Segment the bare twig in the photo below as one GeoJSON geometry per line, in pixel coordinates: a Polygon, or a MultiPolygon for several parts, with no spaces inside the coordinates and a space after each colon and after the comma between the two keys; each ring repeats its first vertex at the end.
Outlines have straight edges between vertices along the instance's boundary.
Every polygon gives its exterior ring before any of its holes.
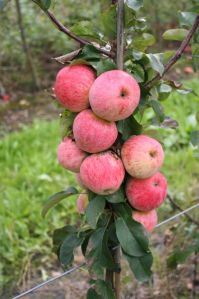
{"type": "Polygon", "coordinates": [[[182,42],[180,46],[176,52],[173,56],[164,67],[164,73],[163,71],[162,75],[158,74],[148,82],[145,85],[145,87],[150,88],[153,84],[155,82],[163,77],[168,71],[181,57],[186,48],[189,44],[192,38],[199,26],[199,15],[198,15],[195,20],[192,27],[191,28],[186,37],[182,42]]]}
{"type": "Polygon", "coordinates": [[[52,58],[53,59],[62,64],[64,64],[71,61],[80,53],[81,49],[82,48],[78,49],[69,53],[66,54],[58,57],[52,58]]]}
{"type": "MultiPolygon", "coordinates": [[[[173,206],[177,209],[182,212],[183,210],[172,198],[170,195],[167,195],[167,197],[173,206]]],[[[184,214],[187,218],[188,219],[199,227],[199,222],[193,218],[189,214],[185,212],[184,214]]]]}
{"type": "Polygon", "coordinates": [[[54,24],[60,31],[64,33],[68,36],[73,39],[81,45],[91,45],[95,46],[96,49],[100,52],[105,55],[113,58],[116,55],[112,52],[111,52],[99,47],[97,47],[94,45],[89,41],[81,38],[77,36],[73,33],[59,21],[56,18],[51,11],[47,10],[46,13],[47,15],[54,24]]]}

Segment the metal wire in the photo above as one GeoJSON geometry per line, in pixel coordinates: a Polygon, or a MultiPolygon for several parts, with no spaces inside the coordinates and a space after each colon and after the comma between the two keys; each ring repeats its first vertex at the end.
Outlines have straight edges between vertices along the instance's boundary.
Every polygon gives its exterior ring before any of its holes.
{"type": "MultiPolygon", "coordinates": [[[[53,282],[58,279],[63,278],[61,277],[66,276],[82,267],[86,265],[85,263],[84,263],[80,265],[72,268],[65,272],[61,274],[60,275],[50,279],[30,289],[25,292],[24,292],[19,295],[12,298],[13,299],[19,299],[39,289],[44,286],[53,282]]],[[[156,225],[156,228],[160,227],[160,226],[165,224],[176,219],[181,216],[198,207],[199,207],[199,203],[198,203],[175,215],[163,221],[156,225]]],[[[114,250],[119,247],[117,246],[112,249],[114,250]]]]}
{"type": "Polygon", "coordinates": [[[64,276],[68,275],[73,272],[82,267],[85,266],[85,263],[84,263],[80,265],[72,268],[65,272],[59,275],[44,282],[24,292],[19,295],[16,296],[11,299],[18,299],[23,297],[35,291],[44,286],[53,282],[58,279],[62,278],[64,276]]]}

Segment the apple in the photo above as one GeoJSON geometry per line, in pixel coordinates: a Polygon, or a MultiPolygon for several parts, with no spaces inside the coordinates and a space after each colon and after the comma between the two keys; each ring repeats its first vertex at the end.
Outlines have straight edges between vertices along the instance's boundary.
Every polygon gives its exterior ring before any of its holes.
{"type": "Polygon", "coordinates": [[[54,88],[56,97],[61,104],[67,109],[73,112],[79,112],[89,107],[89,91],[94,81],[96,76],[94,70],[90,67],[86,65],[73,65],[62,68],[58,73],[56,79],[54,88]]]}
{"type": "Polygon", "coordinates": [[[156,140],[148,136],[144,135],[140,135],[136,136],[131,136],[123,145],[121,151],[121,155],[126,171],[133,177],[138,178],[142,178],[142,179],[150,177],[158,171],[162,165],[164,160],[164,152],[160,143],[156,140]]]}
{"type": "Polygon", "coordinates": [[[115,122],[109,122],[100,118],[93,113],[91,109],[88,109],[81,112],[75,117],[73,125],[73,131],[74,137],[78,147],[87,152],[91,153],[95,153],[103,151],[107,149],[112,146],[116,139],[118,134],[117,128],[115,122]]]}
{"type": "Polygon", "coordinates": [[[76,205],[77,209],[77,210],[80,214],[84,214],[89,201],[88,200],[88,194],[84,193],[82,193],[82,195],[81,193],[77,199],[76,205]]]}
{"type": "Polygon", "coordinates": [[[80,169],[80,173],[81,179],[84,185],[90,190],[97,194],[105,195],[114,193],[119,189],[123,181],[125,175],[125,171],[121,159],[114,153],[110,151],[91,155],[86,158],[81,165],[80,169]]]}
{"type": "Polygon", "coordinates": [[[158,220],[157,213],[155,209],[152,210],[144,212],[142,211],[138,211],[134,210],[132,214],[132,218],[136,221],[142,224],[144,227],[148,232],[152,232],[155,227],[157,224],[158,220]]]}
{"type": "Polygon", "coordinates": [[[78,148],[78,147],[75,142],[75,140],[70,137],[65,137],[62,142],[58,145],[57,155],[59,163],[65,168],[73,172],[77,172],[77,174],[80,170],[80,166],[82,162],[87,155],[85,152],[78,148]]]}
{"type": "MultiPolygon", "coordinates": [[[[165,177],[159,172],[149,178],[144,179],[130,178],[128,179],[125,190],[126,190],[126,195],[129,202],[132,207],[137,210],[144,211],[149,211],[158,207],[162,204],[166,197],[167,193],[167,182],[165,177]]],[[[86,161],[87,157],[84,161],[86,161]]]]}
{"type": "Polygon", "coordinates": [[[76,173],[76,181],[78,185],[82,188],[86,187],[84,186],[80,176],[80,173],[76,173]]]}
{"type": "Polygon", "coordinates": [[[112,70],[103,73],[95,80],[90,90],[89,95],[89,99],[92,110],[100,117],[106,120],[111,121],[116,121],[124,119],[130,116],[134,111],[139,104],[140,96],[140,89],[138,84],[135,79],[131,75],[124,71],[120,70],[112,70]]]}

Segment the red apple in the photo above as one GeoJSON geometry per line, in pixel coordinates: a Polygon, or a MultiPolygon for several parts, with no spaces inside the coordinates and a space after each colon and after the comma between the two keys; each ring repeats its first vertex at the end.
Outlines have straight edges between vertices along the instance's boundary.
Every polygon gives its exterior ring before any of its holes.
{"type": "Polygon", "coordinates": [[[59,163],[65,168],[73,172],[79,172],[80,170],[80,166],[83,160],[87,155],[85,152],[78,148],[78,147],[73,139],[69,137],[65,137],[63,141],[58,145],[58,149],[57,154],[59,163]]]}
{"type": "Polygon", "coordinates": [[[103,73],[95,80],[90,90],[89,95],[89,99],[92,110],[100,117],[106,120],[111,121],[116,121],[124,119],[130,116],[134,111],[139,104],[140,96],[140,89],[138,84],[135,79],[131,75],[126,72],[119,70],[112,70],[103,73]]]}
{"type": "Polygon", "coordinates": [[[140,179],[132,178],[128,179],[126,186],[126,195],[129,202],[131,206],[137,210],[144,211],[149,211],[156,208],[160,206],[165,199],[166,198],[167,190],[167,183],[166,178],[159,172],[149,178],[144,179],[140,179]]]}
{"type": "Polygon", "coordinates": [[[88,194],[82,194],[84,193],[80,194],[78,198],[77,199],[76,205],[77,209],[80,214],[84,214],[87,206],[88,204],[88,194]]]}
{"type": "Polygon", "coordinates": [[[82,188],[86,187],[84,186],[80,176],[80,173],[77,173],[76,176],[76,181],[78,185],[82,188]]]}
{"type": "Polygon", "coordinates": [[[118,134],[117,128],[115,122],[109,122],[100,118],[93,113],[91,109],[87,109],[79,113],[76,117],[73,124],[73,131],[75,140],[79,148],[87,152],[91,153],[95,153],[103,151],[107,149],[112,146],[116,139],[118,134]]]}
{"type": "Polygon", "coordinates": [[[125,171],[121,160],[116,154],[110,151],[94,154],[87,157],[83,162],[80,168],[80,173],[81,179],[83,183],[86,187],[92,191],[97,194],[105,195],[107,194],[111,194],[117,191],[120,187],[123,181],[125,175],[125,171]]]}
{"type": "Polygon", "coordinates": [[[150,137],[143,135],[139,135],[137,136],[133,136],[126,141],[123,146],[121,152],[122,160],[124,164],[126,170],[132,177],[139,178],[147,178],[151,176],[157,172],[163,164],[164,158],[164,152],[160,143],[156,140],[150,137]]]}
{"type": "Polygon", "coordinates": [[[158,219],[156,210],[155,209],[150,211],[145,212],[139,211],[133,211],[132,216],[134,220],[142,224],[148,232],[152,232],[156,225],[157,225],[158,219]]]}
{"type": "Polygon", "coordinates": [[[58,72],[54,88],[55,88],[55,94],[59,102],[67,109],[73,112],[79,112],[89,107],[89,92],[90,88],[94,81],[96,76],[94,70],[90,67],[86,65],[74,65],[68,66],[63,68],[58,72]]]}

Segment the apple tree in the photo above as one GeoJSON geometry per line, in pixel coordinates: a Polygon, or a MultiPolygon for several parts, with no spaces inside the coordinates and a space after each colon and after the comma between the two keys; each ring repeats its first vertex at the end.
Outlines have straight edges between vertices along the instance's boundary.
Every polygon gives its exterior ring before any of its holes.
{"type": "MultiPolygon", "coordinates": [[[[124,145],[134,136],[138,137],[143,136],[153,139],[154,132],[149,130],[142,120],[145,113],[148,109],[153,109],[155,117],[146,125],[164,128],[177,128],[178,122],[165,114],[162,104],[174,90],[182,93],[186,93],[181,84],[171,80],[165,75],[181,57],[187,46],[191,44],[193,68],[197,70],[199,61],[198,57],[199,53],[199,8],[197,3],[193,12],[179,12],[180,28],[168,30],[163,34],[163,39],[182,42],[177,51],[166,51],[162,53],[151,53],[150,49],[156,42],[155,37],[151,34],[144,17],[141,17],[140,10],[143,6],[143,0],[101,0],[100,25],[96,28],[95,20],[76,23],[71,30],[63,25],[55,16],[50,9],[53,1],[49,0],[33,0],[60,31],[76,41],[79,47],[68,53],[56,58],[59,63],[73,67],[79,65],[89,67],[94,72],[97,79],[114,70],[121,70],[120,74],[127,73],[138,83],[141,94],[139,104],[130,116],[115,120],[118,134],[116,141],[109,145],[109,149],[118,159],[122,159],[126,169],[125,176],[116,191],[103,194],[90,187],[80,169],[80,178],[86,186],[86,190],[72,186],[51,196],[43,209],[44,217],[48,210],[64,199],[72,196],[85,195],[78,203],[80,212],[83,213],[80,225],[67,225],[54,231],[53,238],[54,249],[57,254],[61,264],[65,268],[70,267],[73,262],[75,249],[80,247],[90,274],[90,288],[87,293],[87,298],[120,298],[120,289],[121,255],[126,259],[137,280],[142,281],[148,281],[152,274],[151,270],[153,259],[148,239],[146,220],[139,216],[132,217],[132,211],[140,208],[136,204],[134,198],[132,204],[126,185],[130,185],[129,180],[130,171],[126,166],[122,153],[124,145]]],[[[67,138],[73,138],[73,125],[76,121],[77,111],[70,111],[65,109],[61,116],[61,128],[63,141],[67,138]]],[[[129,190],[137,186],[148,194],[148,202],[155,196],[153,192],[149,193],[145,182],[151,179],[152,173],[148,176],[136,176],[133,172],[132,185],[129,190]]],[[[88,157],[84,158],[83,165],[96,154],[86,149],[88,157]]],[[[199,132],[195,131],[192,137],[192,141],[195,145],[199,139],[199,132]]],[[[149,166],[143,158],[144,165],[139,164],[138,173],[142,166],[145,172],[149,166]]],[[[112,158],[110,154],[105,164],[107,166],[112,158]]],[[[160,143],[155,140],[159,145],[158,154],[162,149],[160,143]]],[[[139,146],[140,156],[142,152],[142,146],[139,146]]],[[[96,167],[96,177],[100,169],[96,167]]],[[[165,197],[166,192],[161,199],[161,204],[165,197]]],[[[147,144],[146,138],[141,145],[147,144]]],[[[151,157],[157,153],[151,152],[151,157]]],[[[95,138],[99,138],[97,132],[95,138]]]]}

